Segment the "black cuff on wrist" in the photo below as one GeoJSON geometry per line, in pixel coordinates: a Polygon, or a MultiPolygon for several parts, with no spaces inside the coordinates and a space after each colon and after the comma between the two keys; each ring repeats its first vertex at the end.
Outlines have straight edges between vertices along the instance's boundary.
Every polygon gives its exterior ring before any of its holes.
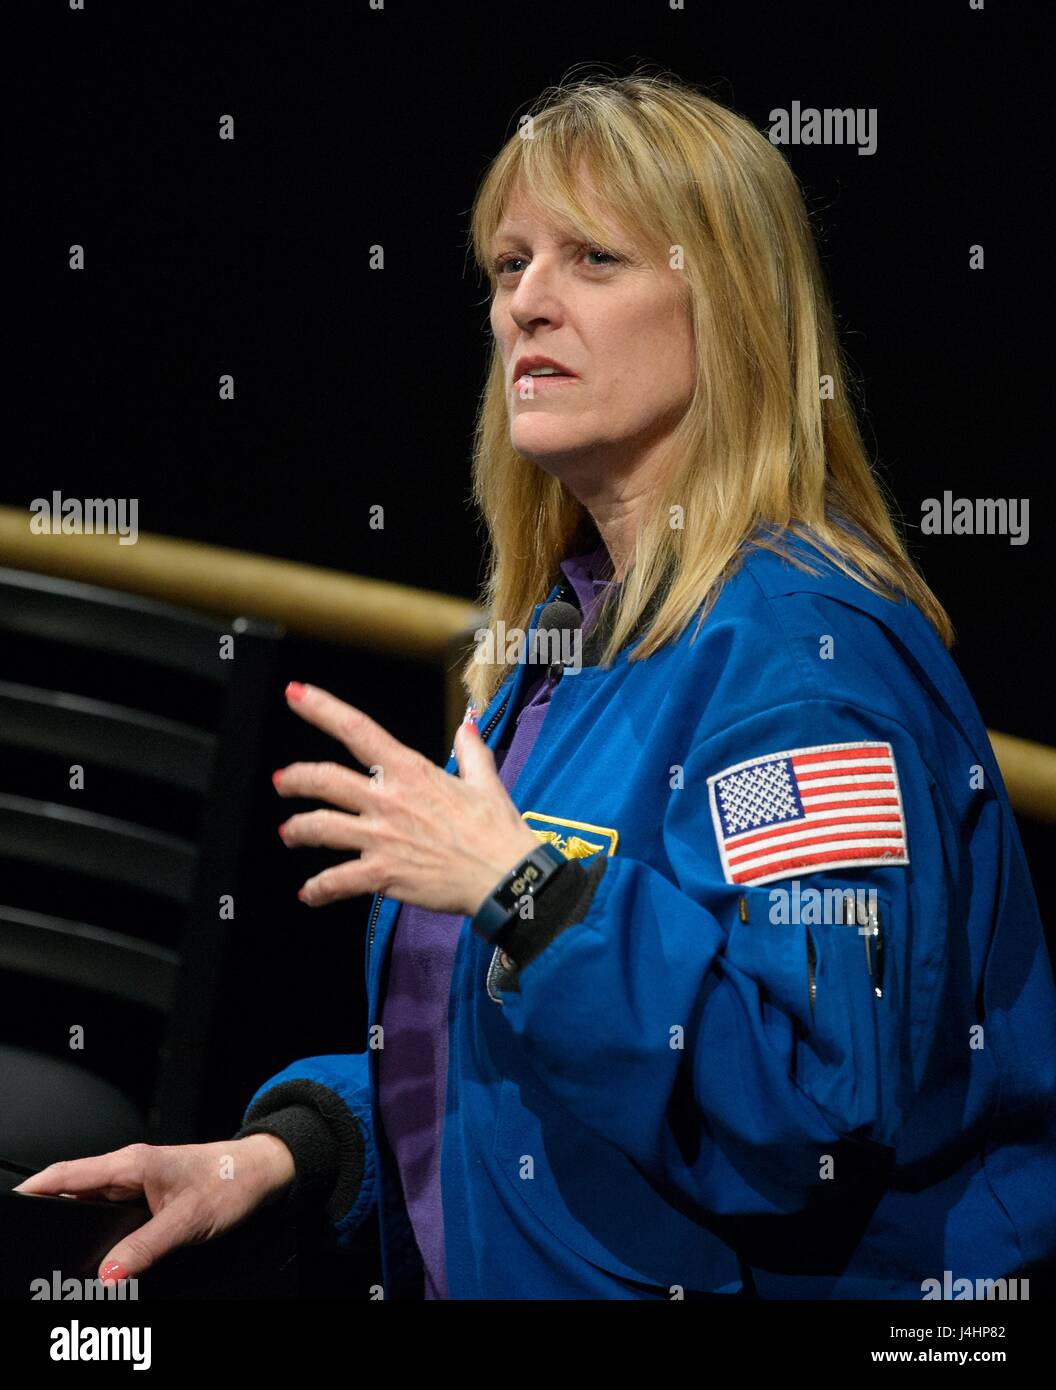
{"type": "Polygon", "coordinates": [[[364,1165],[364,1140],[359,1122],[337,1093],[319,1083],[304,1079],[284,1082],[268,1090],[245,1117],[245,1123],[234,1138],[262,1132],[274,1133],[286,1143],[294,1157],[295,1177],[288,1195],[295,1202],[313,1204],[324,1202],[330,1220],[337,1220],[354,1204],[362,1182],[364,1165]]]}

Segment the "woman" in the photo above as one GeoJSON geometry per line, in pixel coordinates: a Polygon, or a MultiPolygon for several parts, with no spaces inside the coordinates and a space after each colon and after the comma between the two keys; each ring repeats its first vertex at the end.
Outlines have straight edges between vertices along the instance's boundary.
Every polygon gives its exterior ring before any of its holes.
{"type": "Polygon", "coordinates": [[[324,1203],[343,1246],[378,1209],[387,1298],[665,1298],[700,1295],[921,1298],[929,1279],[997,1279],[1031,1271],[1052,1252],[1056,1199],[1051,1113],[1056,996],[1033,891],[1006,796],[980,717],[948,653],[952,627],[900,542],[861,445],[802,196],[782,156],[751,124],[673,79],[637,77],[557,89],[497,156],[472,213],[475,254],[490,278],[494,350],[475,443],[475,493],[491,532],[490,629],[464,674],[471,705],[443,772],[327,691],[291,684],[289,706],[382,778],[335,764],[296,764],[275,775],[279,794],[329,803],[285,822],[285,842],[361,852],[303,886],[312,908],[373,891],[366,946],[370,1030],[365,1051],[297,1061],[255,1092],[237,1141],[166,1149],[141,1146],[45,1168],[20,1190],[147,1196],[154,1217],[103,1261],[101,1278],[136,1274],[177,1244],[209,1238],[285,1191],[324,1203]],[[573,660],[540,662],[530,641],[503,648],[511,632],[535,639],[543,628],[572,633],[573,660]],[[236,1181],[220,1180],[218,1159],[234,1153],[236,1181]]]}

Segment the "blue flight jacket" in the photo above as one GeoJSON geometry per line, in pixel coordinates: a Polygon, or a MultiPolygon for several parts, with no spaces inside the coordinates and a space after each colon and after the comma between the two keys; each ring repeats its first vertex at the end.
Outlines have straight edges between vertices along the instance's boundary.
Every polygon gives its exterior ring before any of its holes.
{"type": "MultiPolygon", "coordinates": [[[[607,856],[589,909],[521,969],[512,988],[494,988],[493,952],[465,919],[450,984],[448,1080],[440,1165],[447,1276],[451,1298],[655,1298],[743,1292],[767,1298],[922,1298],[924,1280],[1010,1278],[1044,1265],[1056,1248],[1056,992],[1033,887],[1005,789],[980,715],[950,655],[914,604],[882,598],[840,572],[821,548],[789,540],[816,574],[753,546],[705,621],[642,662],[586,667],[558,682],[540,737],[510,794],[524,817],[572,856],[607,856]],[[845,825],[884,788],[886,848],[878,853],[867,832],[813,830],[809,846],[795,843],[812,780],[860,756],[876,756],[890,781],[866,778],[818,813],[845,825]],[[844,922],[817,906],[826,889],[853,890],[875,913],[844,922]]],[[[421,1298],[422,1268],[378,1110],[376,1051],[299,1060],[257,1089],[246,1112],[274,1085],[303,1078],[331,1088],[361,1123],[366,1153],[358,1199],[334,1224],[344,1247],[376,1205],[382,1241],[384,1297],[421,1298]]],[[[386,961],[399,902],[375,896],[368,919],[366,962],[370,1028],[378,1023],[386,961]]],[[[478,723],[494,746],[519,701],[524,664],[509,674],[478,723]]]]}

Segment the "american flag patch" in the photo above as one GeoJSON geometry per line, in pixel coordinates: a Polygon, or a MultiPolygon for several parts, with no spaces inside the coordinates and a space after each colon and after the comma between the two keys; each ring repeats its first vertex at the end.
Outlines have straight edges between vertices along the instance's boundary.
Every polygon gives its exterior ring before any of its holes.
{"type": "Polygon", "coordinates": [[[835,868],[909,864],[906,830],[896,765],[890,742],[855,742],[823,745],[770,754],[734,765],[708,778],[711,811],[726,882],[758,885],[802,872],[835,868]]]}

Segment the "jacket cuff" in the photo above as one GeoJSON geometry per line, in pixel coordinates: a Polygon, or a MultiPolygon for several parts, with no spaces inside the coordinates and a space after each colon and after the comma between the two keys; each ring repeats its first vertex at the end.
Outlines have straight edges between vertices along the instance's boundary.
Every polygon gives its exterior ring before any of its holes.
{"type": "Polygon", "coordinates": [[[587,861],[571,860],[557,870],[537,900],[533,917],[528,919],[516,918],[502,938],[500,956],[505,974],[499,981],[499,988],[519,993],[519,972],[540,955],[556,937],[585,917],[607,864],[607,856],[599,852],[587,861]]]}
{"type": "Polygon", "coordinates": [[[283,1140],[293,1155],[296,1176],[287,1196],[296,1203],[315,1205],[323,1201],[328,1219],[334,1223],[354,1205],[364,1178],[364,1137],[358,1120],[334,1091],[316,1082],[304,1079],[283,1082],[269,1089],[246,1114],[245,1122],[234,1138],[242,1138],[254,1133],[273,1133],[283,1140]]]}

